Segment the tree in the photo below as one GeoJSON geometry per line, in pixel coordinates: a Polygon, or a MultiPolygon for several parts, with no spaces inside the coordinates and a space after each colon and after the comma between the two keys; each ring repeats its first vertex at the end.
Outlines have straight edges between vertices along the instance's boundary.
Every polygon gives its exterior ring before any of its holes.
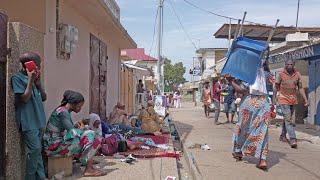
{"type": "Polygon", "coordinates": [[[179,85],[186,82],[185,78],[183,76],[186,71],[186,68],[184,67],[182,62],[177,62],[179,63],[172,64],[170,59],[166,58],[164,58],[164,78],[165,88],[165,92],[174,91],[178,85],[179,85]]]}

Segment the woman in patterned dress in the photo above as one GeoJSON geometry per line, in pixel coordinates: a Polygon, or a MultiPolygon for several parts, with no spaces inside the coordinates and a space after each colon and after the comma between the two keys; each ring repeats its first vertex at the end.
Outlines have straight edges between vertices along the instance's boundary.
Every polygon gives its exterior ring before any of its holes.
{"type": "Polygon", "coordinates": [[[266,88],[266,80],[263,69],[259,69],[257,77],[255,82],[253,85],[249,86],[244,83],[240,85],[235,82],[234,79],[230,78],[232,85],[238,93],[246,94],[240,106],[239,113],[239,120],[235,127],[235,131],[233,137],[233,157],[238,160],[242,160],[242,155],[248,155],[253,156],[259,159],[259,163],[257,165],[258,169],[267,170],[268,141],[269,137],[268,132],[270,116],[270,109],[271,109],[266,88]]]}
{"type": "Polygon", "coordinates": [[[96,136],[94,131],[81,129],[74,124],[71,118],[71,112],[79,113],[84,103],[84,97],[80,93],[68,90],[63,94],[63,99],[60,106],[54,110],[49,119],[43,139],[44,141],[44,149],[47,156],[71,156],[75,158],[78,158],[83,165],[86,165],[86,168],[84,172],[84,176],[101,176],[105,174],[100,171],[93,168],[93,157],[96,153],[99,148],[101,143],[96,136]]]}

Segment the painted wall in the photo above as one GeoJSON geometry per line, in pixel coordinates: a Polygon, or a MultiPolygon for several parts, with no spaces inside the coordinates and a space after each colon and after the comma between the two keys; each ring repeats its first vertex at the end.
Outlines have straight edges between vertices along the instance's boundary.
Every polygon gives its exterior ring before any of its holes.
{"type": "MultiPolygon", "coordinates": [[[[75,118],[86,116],[89,112],[89,90],[90,38],[90,32],[107,44],[107,53],[108,57],[107,68],[107,114],[111,112],[112,108],[117,102],[120,96],[119,92],[120,88],[119,80],[120,74],[120,49],[127,48],[132,48],[129,41],[124,42],[121,34],[119,28],[111,28],[106,32],[104,27],[100,27],[98,22],[89,21],[82,13],[76,10],[66,1],[60,1],[60,22],[73,25],[77,27],[79,31],[79,40],[74,51],[69,60],[56,59],[56,0],[26,0],[22,1],[16,0],[0,0],[0,9],[6,12],[9,16],[9,21],[15,21],[22,22],[40,31],[44,36],[44,53],[43,57],[44,61],[44,84],[49,98],[45,104],[45,108],[47,116],[59,105],[64,91],[68,89],[79,91],[85,96],[86,102],[81,112],[75,118]],[[25,12],[27,8],[28,13],[25,12]],[[128,45],[126,48],[126,42],[128,45]]],[[[115,26],[116,24],[110,22],[110,26],[115,26]]]]}
{"type": "Polygon", "coordinates": [[[107,66],[107,114],[111,112],[113,106],[115,105],[119,98],[120,48],[112,42],[113,39],[112,34],[104,34],[98,30],[95,25],[91,23],[76,10],[69,6],[64,1],[60,1],[60,21],[61,23],[73,25],[77,27],[79,31],[79,40],[69,60],[56,59],[56,32],[49,32],[49,29],[56,29],[56,23],[55,19],[56,15],[55,6],[55,1],[47,0],[46,3],[46,31],[47,35],[45,38],[45,84],[48,95],[48,100],[46,103],[46,110],[48,117],[50,112],[59,105],[64,91],[70,89],[81,92],[85,97],[86,101],[81,112],[74,117],[78,118],[89,115],[89,83],[90,61],[90,32],[107,44],[107,53],[108,57],[107,66]],[[58,69],[60,73],[56,73],[58,69]]]}
{"type": "Polygon", "coordinates": [[[45,13],[45,0],[1,0],[0,3],[0,10],[4,11],[8,16],[10,22],[22,22],[30,26],[43,33],[45,33],[45,22],[46,18],[45,13]]]}
{"type": "Polygon", "coordinates": [[[215,55],[214,51],[210,52],[211,51],[204,53],[202,58],[206,61],[206,65],[205,69],[209,69],[211,67],[215,65],[215,55]]]}

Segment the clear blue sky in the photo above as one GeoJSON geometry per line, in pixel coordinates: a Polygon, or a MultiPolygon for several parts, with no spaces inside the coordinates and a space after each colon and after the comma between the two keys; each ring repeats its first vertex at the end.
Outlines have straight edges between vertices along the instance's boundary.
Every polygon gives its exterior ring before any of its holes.
{"type": "MultiPolygon", "coordinates": [[[[194,8],[185,3],[183,0],[165,0],[164,15],[164,26],[163,55],[175,62],[182,61],[188,70],[192,64],[192,57],[195,56],[195,49],[180,27],[177,19],[173,12],[169,1],[172,2],[186,30],[198,48],[211,47],[227,47],[227,40],[214,39],[213,35],[223,23],[228,23],[227,19],[217,17],[194,8]]],[[[297,4],[297,0],[206,0],[188,0],[199,6],[211,11],[241,19],[244,11],[248,11],[247,20],[265,24],[274,24],[277,18],[281,19],[279,25],[295,25],[297,4]]],[[[151,46],[153,34],[153,29],[158,2],[158,0],[116,0],[121,10],[121,22],[138,45],[138,47],[144,48],[148,55],[151,46]]],[[[300,9],[299,26],[320,26],[320,0],[301,0],[300,9]]],[[[151,55],[156,57],[156,36],[155,38],[154,47],[151,48],[151,55]]]]}

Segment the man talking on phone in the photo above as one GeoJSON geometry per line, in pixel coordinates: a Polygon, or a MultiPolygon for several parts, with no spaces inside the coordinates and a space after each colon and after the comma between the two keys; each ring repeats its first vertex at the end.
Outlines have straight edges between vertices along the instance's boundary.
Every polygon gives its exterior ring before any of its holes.
{"type": "Polygon", "coordinates": [[[13,91],[15,95],[15,111],[17,124],[22,136],[23,141],[27,149],[26,150],[27,159],[26,166],[26,171],[25,180],[46,179],[45,175],[44,168],[41,151],[42,149],[42,145],[41,141],[42,137],[41,132],[45,127],[46,123],[46,119],[44,110],[43,103],[46,99],[46,94],[41,84],[40,78],[41,58],[37,53],[32,52],[28,52],[21,55],[19,59],[22,65],[22,69],[17,73],[13,75],[11,79],[12,87],[13,91]]]}

